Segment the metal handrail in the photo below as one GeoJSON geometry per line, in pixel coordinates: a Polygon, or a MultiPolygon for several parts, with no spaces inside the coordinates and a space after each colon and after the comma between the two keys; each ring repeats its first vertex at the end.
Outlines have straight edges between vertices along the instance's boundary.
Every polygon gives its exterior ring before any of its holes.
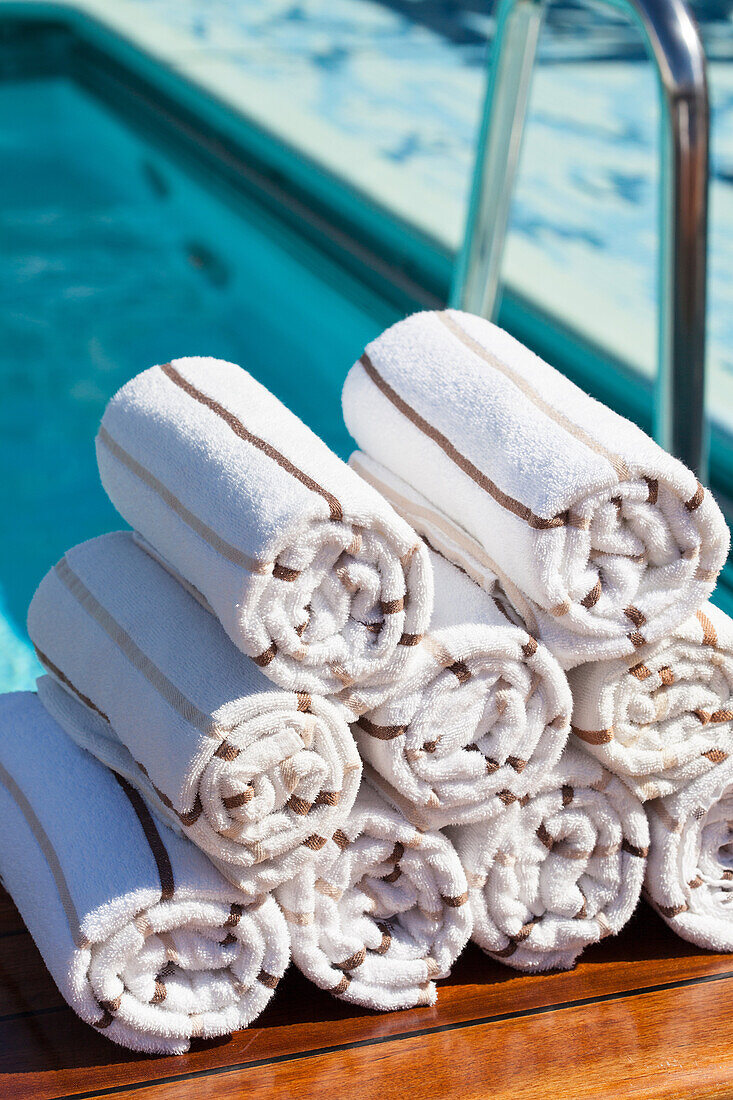
{"type": "MultiPolygon", "coordinates": [[[[682,0],[606,0],[610,7],[629,16],[639,28],[658,77],[661,102],[661,176],[658,305],[658,340],[654,427],[655,439],[703,477],[707,459],[707,436],[704,407],[709,118],[709,104],[704,50],[694,20],[682,0]]],[[[451,304],[491,318],[497,309],[500,270],[510,206],[518,163],[538,39],[547,0],[500,0],[496,31],[463,248],[456,267],[451,304]]]]}

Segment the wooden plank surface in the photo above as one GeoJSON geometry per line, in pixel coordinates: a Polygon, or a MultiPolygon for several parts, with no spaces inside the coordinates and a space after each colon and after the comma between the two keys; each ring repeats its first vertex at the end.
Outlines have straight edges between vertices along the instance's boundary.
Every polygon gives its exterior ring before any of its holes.
{"type": "Polygon", "coordinates": [[[675,938],[657,916],[643,906],[623,934],[589,949],[575,971],[529,977],[493,962],[472,946],[464,955],[450,980],[439,985],[438,1005],[391,1014],[371,1013],[341,1003],[309,985],[291,969],[268,1010],[248,1029],[222,1041],[200,1043],[186,1056],[155,1058],[124,1051],[78,1020],[63,1002],[6,895],[0,897],[0,1097],[109,1096],[168,1099],[183,1097],[348,1095],[350,1100],[419,1096],[450,1097],[733,1096],[733,1028],[727,1006],[733,996],[733,958],[699,951],[675,938]]]}

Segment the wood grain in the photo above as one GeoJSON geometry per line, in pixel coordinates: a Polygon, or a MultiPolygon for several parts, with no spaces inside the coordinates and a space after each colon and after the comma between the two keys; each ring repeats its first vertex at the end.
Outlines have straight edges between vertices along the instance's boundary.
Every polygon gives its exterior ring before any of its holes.
{"type": "MultiPolygon", "coordinates": [[[[200,1078],[194,1083],[197,1100],[245,1095],[262,1100],[272,1097],[349,1096],[349,1100],[400,1100],[408,1096],[460,1097],[464,1100],[571,1100],[619,1096],[650,1100],[685,1097],[730,1097],[733,1093],[733,1060],[729,1056],[731,1035],[727,1012],[733,987],[730,979],[708,987],[699,986],[638,996],[605,1003],[602,1014],[594,1005],[539,1014],[518,1020],[479,1025],[321,1055],[200,1078]]],[[[181,1100],[194,1082],[174,1082],[117,1094],[123,1100],[181,1100]]]]}
{"type": "MultiPolygon", "coordinates": [[[[680,1065],[680,1082],[696,1057],[702,1074],[713,1071],[706,1027],[691,1034],[675,1004],[689,1004],[698,1027],[706,1012],[715,1016],[714,1027],[728,1029],[718,1018],[720,998],[733,995],[733,958],[702,952],[678,940],[650,910],[642,907],[622,935],[590,948],[574,971],[529,977],[499,965],[471,946],[440,990],[438,1006],[388,1014],[371,1013],[343,1004],[307,984],[295,970],[288,973],[270,1007],[251,1028],[219,1042],[200,1043],[185,1057],[151,1058],[124,1051],[81,1022],[63,1003],[28,935],[18,928],[11,906],[0,897],[0,929],[7,920],[8,935],[0,935],[0,1096],[35,1099],[63,1096],[126,1095],[132,1087],[136,1096],[205,1096],[253,1089],[268,1096],[269,1082],[280,1082],[278,1096],[309,1096],[320,1092],[320,1080],[340,1097],[346,1080],[364,1076],[373,1092],[353,1092],[353,1099],[377,1094],[373,1066],[379,1067],[379,1096],[411,1096],[418,1071],[442,1082],[434,1097],[486,1095],[487,1080],[492,1079],[491,1095],[504,1096],[494,1079],[515,1096],[561,1096],[565,1093],[534,1091],[557,1065],[556,1088],[572,1088],[568,1095],[608,1095],[579,1091],[584,1079],[597,1082],[584,1063],[609,1060],[621,1095],[648,1095],[631,1091],[607,1045],[616,1042],[631,1079],[642,1079],[649,1058],[663,1059],[682,1042],[688,1060],[680,1065]],[[493,1077],[466,1077],[438,1064],[443,1057],[456,1058],[458,1067],[479,1065],[493,1077]],[[567,1050],[580,1060],[577,1073],[565,1067],[567,1050]]],[[[649,1095],[662,1095],[659,1069],[652,1074],[649,1095]]],[[[677,1091],[674,1096],[698,1095],[701,1078],[689,1092],[677,1091]]]]}

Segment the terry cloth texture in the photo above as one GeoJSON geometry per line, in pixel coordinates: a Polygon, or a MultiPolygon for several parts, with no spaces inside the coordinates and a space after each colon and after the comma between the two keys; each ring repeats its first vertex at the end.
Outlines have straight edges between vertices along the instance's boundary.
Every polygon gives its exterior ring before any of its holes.
{"type": "Polygon", "coordinates": [[[471,929],[466,879],[451,843],[438,832],[419,832],[364,783],[349,818],[324,849],[317,867],[308,869],[276,892],[290,929],[294,962],[311,981],[338,997],[373,1009],[388,1010],[435,1003],[436,994],[434,979],[446,976],[468,939],[471,929]]]}
{"type": "Polygon", "coordinates": [[[481,820],[493,814],[496,800],[506,804],[534,789],[557,762],[569,736],[571,699],[566,677],[548,650],[510,620],[507,602],[498,585],[491,597],[452,564],[431,551],[435,583],[435,608],[430,631],[416,649],[394,692],[384,704],[360,717],[352,727],[361,755],[415,809],[409,813],[428,829],[481,820]]]}
{"type": "Polygon", "coordinates": [[[718,767],[733,753],[733,621],[709,602],[673,632],[667,639],[631,657],[576,667],[568,675],[574,698],[573,731],[584,747],[624,780],[643,801],[666,796],[702,774],[718,767]]]}
{"type": "Polygon", "coordinates": [[[234,883],[253,894],[265,892],[309,862],[350,811],[358,789],[361,767],[354,740],[344,719],[327,700],[276,688],[254,663],[232,645],[218,622],[124,531],[95,539],[69,551],[41,582],[29,609],[28,628],[40,659],[50,676],[38,682],[43,703],[73,738],[137,785],[161,816],[205,851],[234,883]]]}
{"type": "Polygon", "coordinates": [[[413,315],[390,328],[370,345],[348,374],[343,391],[344,418],[360,449],[404,480],[414,490],[410,520],[438,549],[455,550],[454,558],[481,583],[485,574],[498,575],[531,631],[568,667],[588,661],[630,655],[645,644],[665,637],[707,600],[728,552],[729,534],[719,507],[693,474],[634,425],[591,398],[502,330],[478,317],[450,310],[413,315]]]}
{"type": "Polygon", "coordinates": [[[474,926],[473,939],[495,958],[521,970],[536,971],[571,967],[586,946],[619,931],[631,916],[640,896],[649,844],[648,824],[641,804],[619,779],[579,750],[567,749],[560,762],[538,793],[503,808],[495,817],[481,824],[457,827],[448,831],[466,871],[474,926]]]}
{"type": "Polygon", "coordinates": [[[733,756],[717,767],[700,776],[674,794],[647,804],[651,839],[644,894],[678,936],[702,947],[717,951],[733,951],[733,852],[731,848],[731,822],[733,818],[733,756]]]}
{"type": "Polygon", "coordinates": [[[253,902],[233,887],[193,845],[154,820],[139,793],[74,744],[47,713],[33,693],[13,693],[0,698],[0,874],[63,997],[82,1019],[122,1046],[151,1053],[184,1053],[192,1037],[215,1037],[249,1025],[266,1006],[289,961],[288,929],[271,896],[253,902]]]}
{"type": "Polygon", "coordinates": [[[398,677],[415,642],[427,629],[432,605],[432,583],[424,549],[406,523],[287,408],[243,369],[218,359],[186,358],[147,370],[127,383],[108,404],[97,439],[97,457],[103,485],[123,517],[184,577],[202,593],[234,643],[283,688],[326,695],[367,682],[375,698],[398,677]]]}

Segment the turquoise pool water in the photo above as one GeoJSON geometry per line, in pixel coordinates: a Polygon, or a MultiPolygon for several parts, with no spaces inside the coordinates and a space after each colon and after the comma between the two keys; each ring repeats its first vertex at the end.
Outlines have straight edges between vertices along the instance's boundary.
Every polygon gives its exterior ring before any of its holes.
{"type": "Polygon", "coordinates": [[[60,79],[0,84],[0,149],[4,169],[0,176],[0,331],[2,338],[0,361],[0,691],[31,687],[38,669],[25,631],[26,608],[34,589],[46,570],[73,544],[121,525],[98,482],[93,440],[106,400],[128,377],[151,364],[186,355],[213,355],[239,362],[271,388],[343,456],[350,448],[339,410],[342,377],[365,343],[395,318],[395,309],[321,253],[241,196],[226,202],[206,180],[187,173],[161,148],[147,142],[76,87],[60,79]]]}

